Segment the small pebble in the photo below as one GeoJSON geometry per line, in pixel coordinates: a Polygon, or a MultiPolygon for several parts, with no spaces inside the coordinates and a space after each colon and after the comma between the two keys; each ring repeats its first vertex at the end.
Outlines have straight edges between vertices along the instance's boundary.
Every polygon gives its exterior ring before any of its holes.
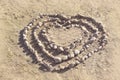
{"type": "Polygon", "coordinates": [[[69,63],[69,68],[71,68],[75,66],[75,65],[71,63],[70,65],[69,63]]]}
{"type": "Polygon", "coordinates": [[[95,41],[96,39],[96,37],[91,37],[93,38],[89,39],[95,41]]]}
{"type": "Polygon", "coordinates": [[[41,27],[37,25],[36,28],[37,29],[39,29],[41,27]]]}
{"type": "Polygon", "coordinates": [[[42,33],[46,33],[46,30],[44,29],[41,30],[42,33]]]}
{"type": "Polygon", "coordinates": [[[54,58],[55,62],[55,63],[59,63],[63,61],[62,60],[60,57],[56,57],[54,58]]]}
{"type": "Polygon", "coordinates": [[[24,34],[28,34],[26,33],[28,32],[26,28],[24,30],[24,34]]]}
{"type": "Polygon", "coordinates": [[[77,64],[77,65],[81,63],[77,60],[77,61],[74,62],[77,64]]]}
{"type": "Polygon", "coordinates": [[[25,41],[25,45],[29,46],[29,44],[27,40],[25,41]]]}
{"type": "Polygon", "coordinates": [[[41,27],[43,23],[41,22],[39,22],[39,26],[41,27]]]}
{"type": "Polygon", "coordinates": [[[101,46],[100,45],[98,49],[100,50],[104,47],[101,46]]]}
{"type": "Polygon", "coordinates": [[[99,51],[97,50],[99,49],[96,49],[95,48],[94,53],[99,51]]]}
{"type": "Polygon", "coordinates": [[[65,67],[65,66],[60,65],[59,68],[63,70],[65,67]]]}
{"type": "Polygon", "coordinates": [[[74,50],[74,54],[77,55],[81,52],[78,50],[74,50]]]}
{"type": "Polygon", "coordinates": [[[68,56],[66,55],[61,57],[63,58],[62,59],[63,61],[68,59],[68,56]]]}
{"type": "Polygon", "coordinates": [[[83,61],[87,59],[89,57],[86,55],[85,56],[84,55],[82,59],[83,61]]]}
{"type": "Polygon", "coordinates": [[[31,23],[30,22],[29,27],[32,27],[33,24],[31,23]]]}
{"type": "Polygon", "coordinates": [[[63,47],[59,47],[60,52],[61,51],[64,51],[64,48],[63,47]]]}
{"type": "Polygon", "coordinates": [[[57,49],[57,45],[54,45],[53,48],[56,49],[57,49]]]}
{"type": "Polygon", "coordinates": [[[86,45],[86,48],[89,48],[89,45],[86,45]]]}
{"type": "Polygon", "coordinates": [[[70,58],[72,58],[76,56],[72,53],[67,56],[70,58]]]}
{"type": "Polygon", "coordinates": [[[88,53],[87,56],[90,57],[92,56],[92,53],[88,53]]]}
{"type": "Polygon", "coordinates": [[[29,26],[27,26],[27,29],[30,30],[32,28],[29,26]]]}
{"type": "Polygon", "coordinates": [[[54,44],[50,43],[52,44],[49,44],[52,49],[54,46],[54,44]]]}

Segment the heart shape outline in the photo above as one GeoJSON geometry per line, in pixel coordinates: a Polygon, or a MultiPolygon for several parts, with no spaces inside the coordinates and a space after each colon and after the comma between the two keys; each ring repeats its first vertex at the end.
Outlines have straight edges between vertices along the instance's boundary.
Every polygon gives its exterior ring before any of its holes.
{"type": "MultiPolygon", "coordinates": [[[[106,32],[104,30],[102,25],[100,25],[102,24],[95,21],[95,20],[89,17],[82,16],[78,14],[79,15],[72,16],[71,15],[70,20],[71,18],[74,19],[78,19],[75,21],[70,22],[68,21],[69,19],[69,18],[68,18],[65,16],[58,14],[54,15],[39,15],[39,17],[32,20],[23,30],[22,36],[24,43],[30,51],[31,52],[35,55],[38,62],[43,65],[48,69],[46,70],[53,71],[57,71],[71,68],[77,65],[85,60],[90,57],[96,52],[97,52],[102,49],[103,49],[103,48],[107,43],[107,39],[106,32]],[[54,57],[53,55],[49,54],[50,53],[46,51],[44,45],[43,46],[39,39],[37,35],[36,36],[36,32],[35,30],[40,28],[41,26],[47,22],[51,21],[55,21],[54,17],[55,19],[56,17],[60,19],[60,21],[58,21],[59,25],[60,26],[56,25],[59,27],[61,27],[60,23],[61,24],[63,25],[61,26],[65,26],[72,23],[75,24],[80,24],[76,26],[78,26],[81,25],[86,27],[83,27],[83,30],[87,30],[86,29],[90,32],[97,33],[93,36],[95,36],[99,33],[96,32],[98,32],[102,33],[100,34],[102,35],[98,41],[100,41],[99,44],[99,45],[98,49],[96,49],[93,51],[84,56],[82,59],[78,59],[77,61],[72,63],[73,64],[68,64],[68,66],[59,66],[59,68],[57,67],[58,68],[53,68],[53,65],[49,64],[46,64],[46,62],[44,62],[40,59],[38,54],[37,51],[36,52],[32,46],[30,46],[30,43],[28,43],[26,35],[27,33],[31,28],[32,27],[33,27],[35,21],[36,23],[37,19],[40,19],[47,16],[48,18],[48,16],[53,18],[54,19],[49,19],[44,21],[43,23],[41,22],[34,27],[33,33],[34,39],[38,42],[38,46],[42,49],[44,53],[55,61],[55,65],[56,64],[60,63],[69,59],[67,58],[64,60],[62,60],[62,59],[58,57],[54,57]],[[86,24],[85,21],[88,22],[92,23],[95,27],[96,26],[97,31],[96,30],[95,31],[93,27],[91,28],[90,24],[89,26],[87,22],[86,24]],[[81,21],[76,21],[79,20],[81,21]],[[61,21],[63,22],[60,22],[61,21]]],[[[91,41],[86,42],[88,43],[84,43],[86,44],[82,46],[84,46],[79,53],[76,50],[77,55],[75,53],[73,56],[70,54],[71,57],[68,58],[74,58],[74,56],[80,55],[78,54],[81,52],[83,52],[88,46],[87,44],[91,42],[91,41]]],[[[93,37],[89,40],[93,40],[96,38],[94,37],[93,37]]]]}

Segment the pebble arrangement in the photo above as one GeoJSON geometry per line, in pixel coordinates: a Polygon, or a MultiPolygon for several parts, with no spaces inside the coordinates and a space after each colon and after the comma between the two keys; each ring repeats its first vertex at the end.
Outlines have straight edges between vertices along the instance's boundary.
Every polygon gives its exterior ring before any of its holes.
{"type": "Polygon", "coordinates": [[[45,15],[43,14],[34,19],[23,29],[22,38],[24,42],[24,46],[26,46],[31,53],[36,57],[36,61],[41,65],[45,67],[45,70],[50,71],[60,71],[73,68],[74,67],[83,62],[89,58],[94,54],[97,53],[102,50],[107,43],[107,37],[106,33],[103,28],[102,24],[97,22],[92,18],[83,16],[78,14],[79,15],[71,16],[67,16],[59,14],[55,14],[45,15]],[[82,34],[77,34],[83,36],[81,37],[70,44],[71,45],[66,46],[62,46],[58,45],[54,42],[52,40],[49,36],[49,31],[51,28],[68,30],[72,28],[76,28],[80,29],[81,33],[82,34]],[[78,47],[81,46],[81,48],[80,49],[76,48],[78,47]]]}

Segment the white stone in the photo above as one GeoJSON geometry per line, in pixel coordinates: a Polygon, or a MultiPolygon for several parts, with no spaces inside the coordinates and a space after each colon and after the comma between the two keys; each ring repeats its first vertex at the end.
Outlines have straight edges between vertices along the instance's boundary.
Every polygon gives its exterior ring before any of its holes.
{"type": "Polygon", "coordinates": [[[33,53],[35,53],[34,47],[33,49],[32,46],[29,46],[30,51],[33,53]]]}
{"type": "Polygon", "coordinates": [[[102,49],[104,47],[100,46],[99,47],[98,49],[102,49]]]}
{"type": "Polygon", "coordinates": [[[74,27],[76,25],[72,24],[71,27],[74,27]]]}
{"type": "Polygon", "coordinates": [[[67,60],[68,58],[68,56],[66,55],[64,56],[62,56],[62,60],[67,60]]]}
{"type": "Polygon", "coordinates": [[[36,35],[36,32],[34,30],[33,34],[36,35]]]}
{"type": "Polygon", "coordinates": [[[27,26],[27,29],[30,30],[32,28],[29,26],[27,26]]]}
{"type": "Polygon", "coordinates": [[[38,43],[38,44],[41,48],[42,44],[42,43],[38,43]]]}
{"type": "Polygon", "coordinates": [[[54,45],[53,48],[56,49],[57,49],[57,45],[54,45]]]}
{"type": "Polygon", "coordinates": [[[36,41],[41,44],[43,43],[39,40],[36,41]]]}
{"type": "Polygon", "coordinates": [[[25,45],[29,46],[29,44],[27,40],[25,41],[25,45]]]}
{"type": "Polygon", "coordinates": [[[67,56],[70,58],[72,58],[76,56],[72,53],[67,56]]]}
{"type": "Polygon", "coordinates": [[[94,51],[91,51],[92,54],[94,54],[94,51]]]}
{"type": "Polygon", "coordinates": [[[89,57],[86,55],[85,56],[84,55],[82,59],[83,61],[87,59],[89,57]]]}
{"type": "Polygon", "coordinates": [[[56,57],[54,58],[55,62],[55,63],[59,63],[63,61],[62,60],[60,57],[56,57]]]}
{"type": "Polygon", "coordinates": [[[92,53],[89,53],[87,54],[89,58],[90,57],[92,56],[92,53]]]}
{"type": "Polygon", "coordinates": [[[24,34],[28,34],[26,33],[28,32],[26,28],[24,30],[24,34]]]}
{"type": "Polygon", "coordinates": [[[75,27],[80,27],[80,25],[76,24],[75,27]]]}
{"type": "Polygon", "coordinates": [[[97,50],[99,49],[96,49],[95,48],[94,53],[99,51],[97,50]]]}
{"type": "Polygon", "coordinates": [[[32,23],[30,23],[29,26],[30,28],[32,25],[32,23]]]}
{"type": "Polygon", "coordinates": [[[46,33],[46,30],[44,29],[40,30],[44,33],[46,33]]]}
{"type": "Polygon", "coordinates": [[[89,48],[89,45],[86,45],[86,48],[89,48]]]}
{"type": "Polygon", "coordinates": [[[74,50],[74,54],[77,55],[81,52],[78,50],[74,50]]]}
{"type": "Polygon", "coordinates": [[[91,37],[93,38],[89,39],[95,41],[96,39],[96,37],[91,37]]]}
{"type": "Polygon", "coordinates": [[[36,28],[37,29],[39,29],[41,27],[37,25],[36,28]]]}
{"type": "Polygon", "coordinates": [[[27,37],[25,36],[22,38],[25,40],[27,40],[27,37]]]}
{"type": "Polygon", "coordinates": [[[52,49],[54,46],[54,44],[50,43],[52,44],[49,44],[52,49]]]}
{"type": "Polygon", "coordinates": [[[42,34],[43,37],[48,40],[47,35],[48,34],[42,34]]]}
{"type": "Polygon", "coordinates": [[[49,64],[45,63],[42,64],[48,69],[46,70],[53,71],[53,67],[49,64]]]}
{"type": "Polygon", "coordinates": [[[59,67],[60,69],[64,69],[66,67],[61,65],[59,67]]]}
{"type": "Polygon", "coordinates": [[[59,47],[60,52],[61,51],[64,51],[64,48],[63,47],[59,47]]]}
{"type": "Polygon", "coordinates": [[[26,34],[23,34],[23,37],[26,37],[26,34]]]}
{"type": "Polygon", "coordinates": [[[41,22],[39,22],[39,26],[42,26],[43,23],[41,22]]]}
{"type": "Polygon", "coordinates": [[[81,64],[80,63],[78,60],[74,62],[77,64],[81,64]]]}
{"type": "Polygon", "coordinates": [[[84,48],[83,48],[79,51],[83,52],[84,50],[84,48]]]}
{"type": "Polygon", "coordinates": [[[35,17],[38,19],[40,19],[40,16],[35,17]]]}

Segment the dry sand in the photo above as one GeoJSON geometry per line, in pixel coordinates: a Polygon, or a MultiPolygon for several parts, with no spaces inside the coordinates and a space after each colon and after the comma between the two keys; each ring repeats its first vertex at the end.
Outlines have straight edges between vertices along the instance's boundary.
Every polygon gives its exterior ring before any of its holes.
{"type": "Polygon", "coordinates": [[[0,0],[0,80],[119,80],[120,78],[120,61],[120,53],[119,55],[120,47],[120,1],[118,0],[0,0]],[[48,13],[46,14],[53,13],[58,13],[68,15],[74,15],[79,13],[80,14],[86,16],[93,17],[96,21],[101,22],[109,36],[109,43],[104,51],[102,51],[100,55],[98,54],[95,55],[85,62],[85,64],[81,64],[78,66],[74,68],[63,73],[59,73],[53,72],[55,73],[48,72],[44,72],[38,69],[40,67],[37,65],[30,62],[32,61],[30,57],[25,55],[22,48],[18,45],[19,33],[21,29],[29,23],[32,18],[36,17],[39,13],[48,13]]]}

